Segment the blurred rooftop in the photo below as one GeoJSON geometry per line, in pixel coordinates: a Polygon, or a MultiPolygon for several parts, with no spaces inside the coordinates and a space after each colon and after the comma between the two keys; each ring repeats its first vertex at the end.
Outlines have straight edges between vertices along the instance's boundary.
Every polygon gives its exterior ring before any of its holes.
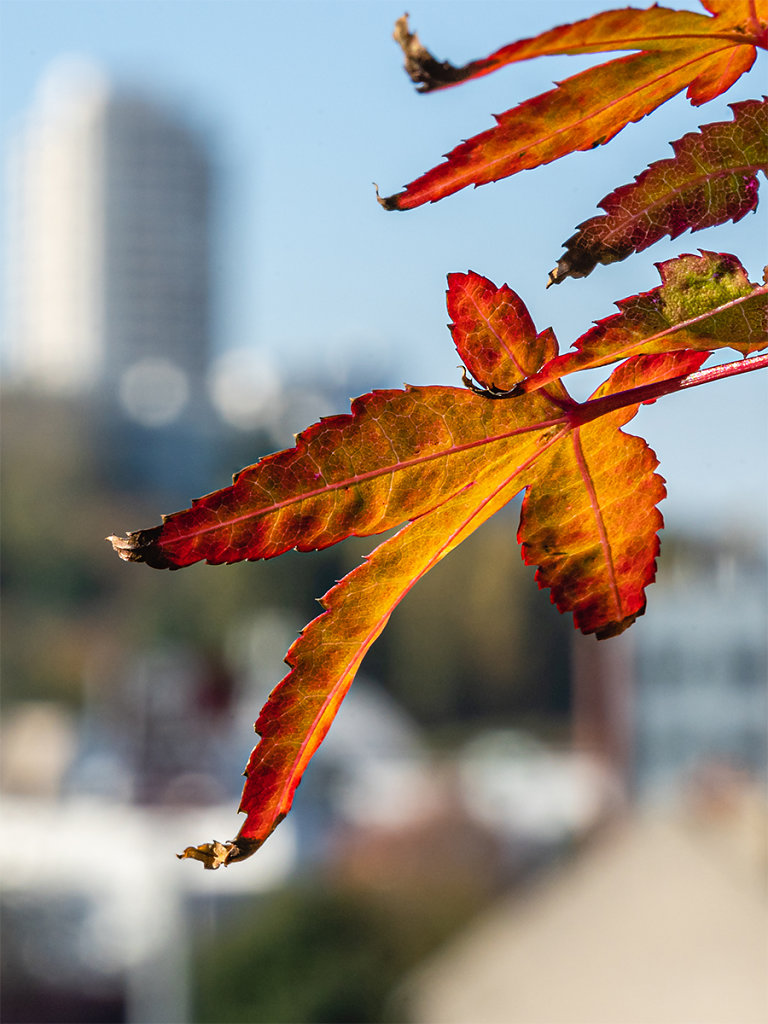
{"type": "Polygon", "coordinates": [[[768,1017],[768,907],[766,876],[768,861],[768,817],[764,801],[745,789],[726,813],[648,815],[630,818],[613,828],[568,865],[528,890],[511,896],[457,939],[412,978],[404,990],[410,1019],[425,1024],[624,1024],[762,1024],[768,1017]]]}

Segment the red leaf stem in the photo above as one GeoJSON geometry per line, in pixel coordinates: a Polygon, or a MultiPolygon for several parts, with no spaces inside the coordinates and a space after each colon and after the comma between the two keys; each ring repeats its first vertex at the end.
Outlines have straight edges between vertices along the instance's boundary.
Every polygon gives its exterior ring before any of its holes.
{"type": "Polygon", "coordinates": [[[567,414],[573,425],[585,423],[602,416],[611,411],[627,406],[651,403],[660,397],[704,384],[761,369],[768,369],[768,354],[762,354],[711,367],[597,398],[579,404],[567,414]]]}

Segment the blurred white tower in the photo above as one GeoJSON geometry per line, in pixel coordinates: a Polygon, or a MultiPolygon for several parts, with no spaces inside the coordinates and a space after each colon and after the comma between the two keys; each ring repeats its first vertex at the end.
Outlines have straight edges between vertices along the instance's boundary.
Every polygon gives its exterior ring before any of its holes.
{"type": "Polygon", "coordinates": [[[45,77],[8,153],[8,207],[6,371],[14,383],[58,393],[95,392],[110,405],[117,400],[131,419],[149,428],[176,420],[202,390],[209,353],[209,201],[211,170],[205,142],[175,115],[145,97],[111,88],[103,74],[86,62],[72,59],[56,63],[45,77]]]}

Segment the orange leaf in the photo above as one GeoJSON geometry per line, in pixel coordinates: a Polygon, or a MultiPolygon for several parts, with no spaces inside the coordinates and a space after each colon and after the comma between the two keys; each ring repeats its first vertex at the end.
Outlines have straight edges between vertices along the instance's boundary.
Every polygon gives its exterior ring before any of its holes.
{"type": "Polygon", "coordinates": [[[518,386],[519,391],[532,391],[575,371],[609,364],[633,355],[688,349],[703,351],[729,347],[745,355],[768,346],[768,285],[759,286],[749,282],[746,272],[735,256],[702,251],[700,256],[686,254],[658,264],[663,284],[653,290],[618,301],[619,313],[601,320],[573,344],[575,350],[556,357],[518,386]]]}
{"type": "Polygon", "coordinates": [[[768,98],[732,104],[734,120],[705,125],[700,130],[671,143],[676,156],[652,164],[631,183],[618,188],[599,203],[607,213],[584,222],[565,245],[566,251],[550,275],[549,284],[559,283],[568,277],[586,277],[598,263],[609,264],[643,250],[667,234],[673,239],[686,230],[698,230],[731,220],[736,222],[758,206],[758,169],[768,173],[768,98]]]}
{"type": "Polygon", "coordinates": [[[445,387],[409,387],[405,390],[377,391],[354,400],[351,415],[328,417],[298,435],[296,447],[271,455],[236,475],[233,484],[194,502],[191,508],[164,518],[163,525],[113,541],[124,560],[145,562],[157,568],[179,568],[201,560],[216,564],[274,557],[292,548],[305,551],[326,547],[346,537],[377,534],[424,514],[462,490],[484,470],[489,458],[504,459],[519,443],[519,437],[548,429],[561,413],[544,394],[528,404],[490,403],[464,389],[445,387]]]}
{"type": "Polygon", "coordinates": [[[497,126],[457,146],[442,163],[410,183],[402,192],[379,200],[386,209],[409,209],[438,200],[469,185],[481,185],[554,160],[569,153],[604,144],[629,123],[637,121],[684,88],[692,104],[699,105],[725,92],[755,61],[757,47],[768,47],[768,18],[763,1],[758,7],[750,0],[724,5],[707,4],[713,16],[654,7],[644,11],[629,9],[605,12],[502,48],[490,57],[458,69],[435,61],[400,20],[395,33],[406,54],[406,68],[425,90],[450,85],[489,73],[509,63],[547,55],[629,51],[640,51],[605,63],[567,79],[553,89],[497,117],[497,126]]]}
{"type": "Polygon", "coordinates": [[[549,334],[537,336],[531,317],[519,296],[506,285],[496,288],[490,281],[473,272],[464,275],[451,273],[448,277],[447,307],[453,321],[451,328],[454,344],[466,367],[475,379],[485,386],[492,385],[501,390],[508,390],[525,377],[537,372],[544,363],[557,355],[557,341],[549,334]]]}
{"type": "MultiPolygon", "coordinates": [[[[393,610],[420,578],[529,483],[519,533],[526,562],[541,564],[536,576],[541,586],[552,586],[554,600],[562,610],[573,610],[577,626],[602,638],[619,634],[645,609],[644,587],[653,580],[658,543],[655,534],[663,522],[655,506],[665,495],[662,479],[653,473],[657,459],[642,440],[617,429],[635,415],[638,405],[615,411],[599,421],[573,427],[566,422],[542,435],[521,437],[513,458],[493,463],[473,482],[437,509],[411,523],[381,545],[321,600],[325,611],[308,626],[286,655],[291,671],[274,690],[254,727],[262,738],[250,757],[240,809],[248,817],[237,835],[231,842],[188,847],[181,856],[199,859],[210,869],[244,859],[255,852],[289,811],[304,770],[324,738],[365,654],[386,625],[393,610]]],[[[696,369],[706,354],[681,353],[643,358],[622,366],[617,382],[625,389],[696,369]]],[[[595,397],[621,390],[608,383],[595,397]]]]}
{"type": "Polygon", "coordinates": [[[183,855],[201,860],[211,869],[249,856],[261,845],[288,812],[305,768],[324,738],[352,682],[364,656],[386,624],[394,608],[420,578],[521,489],[515,471],[498,473],[458,494],[433,513],[410,524],[380,546],[321,599],[325,611],[306,628],[286,656],[291,670],[273,692],[254,726],[262,738],[249,759],[240,810],[248,816],[236,838],[227,844],[215,843],[187,849],[183,855]]]}
{"type": "MultiPolygon", "coordinates": [[[[574,426],[560,444],[551,446],[536,462],[537,480],[530,486],[524,499],[518,536],[526,563],[539,565],[536,576],[539,586],[551,588],[553,601],[563,611],[573,611],[576,627],[601,639],[621,634],[645,609],[645,587],[655,578],[655,559],[659,549],[657,534],[664,522],[656,506],[666,495],[663,479],[653,472],[659,461],[646,442],[619,429],[635,415],[639,406],[632,404],[591,422],[574,426]]],[[[597,398],[697,370],[709,353],[688,351],[628,359],[591,397],[597,398]]]]}
{"type": "MultiPolygon", "coordinates": [[[[524,488],[519,535],[525,561],[539,566],[536,577],[562,611],[573,611],[576,627],[602,638],[619,634],[644,611],[646,586],[653,580],[661,517],[655,506],[664,496],[663,481],[654,472],[657,460],[644,441],[621,431],[640,405],[700,366],[708,353],[690,350],[638,356],[622,363],[588,403],[574,403],[560,382],[506,401],[490,401],[470,390],[440,387],[373,393],[355,401],[352,415],[323,421],[303,433],[294,449],[271,456],[240,474],[233,485],[168,518],[162,526],[111,540],[122,557],[162,567],[180,566],[205,558],[215,561],[270,557],[291,546],[320,546],[353,534],[374,533],[408,522],[322,598],[324,612],[305,629],[286,655],[291,671],[273,691],[255,726],[261,737],[248,763],[241,807],[247,818],[235,840],[188,847],[181,856],[201,860],[208,869],[243,859],[256,851],[288,811],[305,768],[322,741],[364,657],[402,598],[435,564],[524,488]]],[[[472,273],[450,275],[448,300],[456,342],[469,368],[482,376],[488,366],[504,385],[537,368],[557,350],[552,332],[537,333],[518,295],[472,273]]]]}

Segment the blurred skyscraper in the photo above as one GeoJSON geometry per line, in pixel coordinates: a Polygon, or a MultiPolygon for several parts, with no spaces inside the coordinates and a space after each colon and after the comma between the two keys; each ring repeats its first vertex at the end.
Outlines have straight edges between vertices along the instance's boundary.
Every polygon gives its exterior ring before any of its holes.
{"type": "Polygon", "coordinates": [[[146,96],[113,87],[99,70],[80,60],[58,62],[43,79],[8,155],[8,207],[6,369],[10,382],[34,389],[76,395],[90,393],[144,428],[162,427],[179,419],[202,396],[210,346],[210,162],[205,141],[172,111],[146,96]]]}

